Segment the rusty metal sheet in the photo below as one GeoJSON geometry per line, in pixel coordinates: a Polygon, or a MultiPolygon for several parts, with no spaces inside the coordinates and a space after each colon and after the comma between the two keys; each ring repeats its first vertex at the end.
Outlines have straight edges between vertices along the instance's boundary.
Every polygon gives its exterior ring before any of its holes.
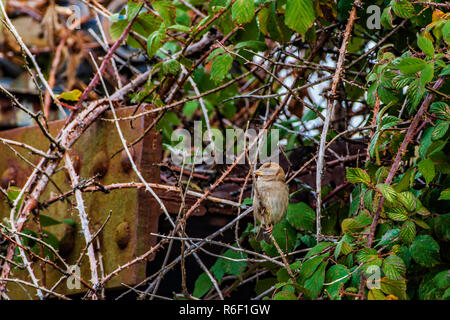
{"type": "MultiPolygon", "coordinates": [[[[134,189],[124,189],[106,194],[101,192],[83,193],[87,213],[90,219],[90,230],[93,235],[104,223],[111,211],[111,218],[99,235],[100,249],[105,275],[148,250],[156,240],[150,236],[150,232],[157,232],[160,210],[158,205],[147,191],[134,189]]],[[[112,158],[110,156],[122,147],[114,122],[99,119],[90,126],[69,152],[76,160],[74,164],[81,178],[89,178],[96,174],[104,175],[97,180],[104,185],[123,182],[138,181],[137,177],[121,153],[112,158]]],[[[71,197],[66,201],[60,201],[39,212],[55,219],[73,219],[78,227],[71,234],[67,225],[63,224],[45,227],[44,230],[51,232],[60,240],[74,235],[73,241],[68,241],[61,250],[69,264],[74,264],[85,246],[85,242],[81,232],[80,223],[73,198],[71,197]]],[[[161,136],[153,130],[133,147],[135,162],[147,181],[159,183],[160,175],[159,163],[161,162],[161,136]]],[[[4,187],[9,184],[21,187],[33,170],[31,166],[20,159],[4,144],[0,143],[0,182],[4,187]]],[[[36,125],[0,132],[0,137],[23,142],[41,150],[47,150],[50,144],[36,125]]],[[[119,287],[122,283],[133,285],[145,279],[145,263],[136,264],[125,270],[107,283],[107,288],[119,287]]],[[[146,128],[153,121],[151,117],[135,119],[131,128],[130,121],[120,121],[121,128],[128,143],[140,137],[146,128]]],[[[47,265],[44,278],[38,261],[33,261],[34,270],[41,283],[45,280],[48,289],[62,276],[60,272],[47,265]]],[[[62,161],[57,172],[51,177],[64,193],[71,189],[70,182],[62,161]]],[[[9,282],[7,288],[9,297],[16,299],[26,299],[30,298],[17,284],[9,282]]],[[[83,292],[87,289],[82,284],[80,289],[69,289],[64,280],[55,291],[67,295],[83,292]]],[[[53,184],[49,183],[46,192],[38,199],[42,202],[59,193],[53,184]]],[[[86,255],[82,261],[81,275],[85,280],[90,281],[90,270],[86,255]]],[[[30,154],[27,149],[14,148],[35,165],[40,158],[30,154]]],[[[9,208],[0,194],[0,219],[9,215],[9,208]]],[[[17,269],[11,270],[11,276],[29,281],[28,272],[17,269]]],[[[63,121],[49,123],[50,132],[55,136],[63,125],[63,121]]],[[[118,117],[130,115],[135,108],[117,109],[118,117]]],[[[36,231],[36,224],[32,221],[28,221],[25,228],[36,231]]],[[[27,288],[35,299],[35,289],[27,288]]],[[[107,111],[103,117],[112,118],[107,111]]]]}

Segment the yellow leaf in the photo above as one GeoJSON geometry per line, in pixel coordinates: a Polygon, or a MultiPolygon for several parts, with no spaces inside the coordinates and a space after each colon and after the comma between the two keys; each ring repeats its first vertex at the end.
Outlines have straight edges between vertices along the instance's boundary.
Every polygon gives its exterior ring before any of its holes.
{"type": "Polygon", "coordinates": [[[69,92],[64,92],[56,96],[58,98],[70,101],[78,101],[82,93],[80,90],[76,89],[73,90],[69,92]]]}

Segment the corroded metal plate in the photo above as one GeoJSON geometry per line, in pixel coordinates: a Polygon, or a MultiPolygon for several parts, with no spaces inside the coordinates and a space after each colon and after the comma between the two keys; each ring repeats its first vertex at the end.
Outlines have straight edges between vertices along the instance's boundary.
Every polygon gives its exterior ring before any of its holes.
{"type": "MultiPolygon", "coordinates": [[[[160,211],[159,206],[149,193],[143,190],[131,189],[124,189],[106,194],[101,192],[83,193],[84,202],[90,221],[90,231],[94,235],[104,223],[111,211],[111,217],[98,237],[103,265],[105,275],[148,250],[156,240],[150,237],[150,232],[157,232],[160,211]]],[[[90,126],[69,152],[75,161],[75,165],[81,179],[87,179],[97,174],[104,175],[96,179],[103,185],[123,182],[138,181],[137,177],[121,153],[111,158],[114,153],[123,147],[113,122],[99,119],[90,126]]],[[[39,212],[55,219],[73,219],[76,223],[73,241],[66,243],[61,253],[65,255],[68,264],[75,264],[86,244],[82,234],[78,214],[73,197],[55,203],[39,212]]],[[[133,147],[134,160],[148,182],[159,182],[160,174],[159,164],[161,160],[161,139],[154,129],[133,147]]],[[[5,187],[10,184],[22,187],[34,168],[19,158],[5,145],[0,142],[0,182],[5,187]]],[[[0,132],[0,137],[22,142],[44,151],[48,149],[49,143],[37,126],[31,126],[0,132]]],[[[138,263],[123,271],[107,283],[107,288],[117,287],[124,283],[130,285],[136,284],[145,278],[145,263],[138,263]]],[[[150,125],[153,119],[148,117],[134,120],[131,127],[129,120],[119,122],[125,138],[129,144],[142,135],[146,127],[150,125]]],[[[49,288],[61,278],[61,273],[47,264],[43,275],[39,261],[33,261],[33,267],[39,282],[49,288]]],[[[9,282],[7,288],[9,298],[21,299],[36,298],[34,289],[26,288],[29,294],[17,284],[9,282]]],[[[70,181],[62,160],[57,172],[51,177],[64,193],[71,189],[70,181]]],[[[61,240],[65,236],[70,239],[70,230],[65,223],[43,228],[61,240]]],[[[81,289],[69,289],[66,281],[62,281],[54,291],[68,295],[87,291],[81,283],[81,289]]],[[[49,183],[45,192],[38,201],[42,202],[60,193],[53,184],[49,183]]],[[[90,268],[86,255],[82,260],[81,277],[90,282],[90,268]]],[[[13,147],[36,166],[40,157],[31,154],[25,149],[13,147]]],[[[30,281],[27,271],[13,268],[10,276],[30,281]]],[[[63,125],[63,121],[49,123],[50,131],[55,137],[63,125]]],[[[8,216],[10,211],[6,201],[0,201],[0,218],[8,216]]],[[[118,117],[130,115],[135,108],[117,109],[118,117]]],[[[24,228],[37,231],[35,222],[30,219],[24,228]]],[[[110,112],[106,112],[103,117],[111,118],[110,112]]]]}

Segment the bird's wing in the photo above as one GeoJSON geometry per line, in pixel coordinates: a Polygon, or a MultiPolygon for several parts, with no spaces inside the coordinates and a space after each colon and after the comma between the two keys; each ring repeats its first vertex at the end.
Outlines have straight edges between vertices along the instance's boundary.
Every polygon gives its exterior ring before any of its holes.
{"type": "Polygon", "coordinates": [[[267,225],[271,223],[270,218],[268,213],[271,212],[272,204],[273,203],[269,200],[271,197],[271,192],[270,188],[268,188],[266,184],[262,183],[257,183],[257,188],[258,192],[257,193],[259,197],[259,209],[258,213],[262,224],[267,225]]]}

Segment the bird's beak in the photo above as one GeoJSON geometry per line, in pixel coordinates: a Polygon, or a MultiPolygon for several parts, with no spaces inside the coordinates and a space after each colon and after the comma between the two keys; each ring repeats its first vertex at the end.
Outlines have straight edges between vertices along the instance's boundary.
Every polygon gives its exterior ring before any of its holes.
{"type": "Polygon", "coordinates": [[[254,172],[256,174],[254,175],[261,176],[263,174],[262,171],[259,170],[254,172]]]}

